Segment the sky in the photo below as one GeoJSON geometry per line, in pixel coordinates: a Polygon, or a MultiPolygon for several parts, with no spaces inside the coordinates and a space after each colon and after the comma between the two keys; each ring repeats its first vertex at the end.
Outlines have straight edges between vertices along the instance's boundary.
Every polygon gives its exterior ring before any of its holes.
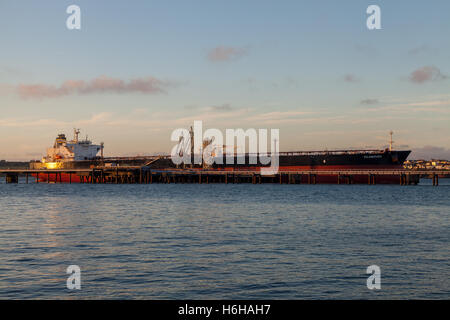
{"type": "Polygon", "coordinates": [[[203,128],[244,128],[275,128],[280,130],[280,150],[287,151],[356,148],[383,148],[388,145],[389,131],[394,130],[394,148],[413,150],[412,158],[450,158],[450,1],[317,0],[260,0],[126,1],[50,0],[44,1],[0,0],[0,159],[15,160],[41,159],[59,132],[72,137],[73,128],[80,128],[82,137],[87,136],[96,143],[105,142],[105,156],[128,156],[168,153],[175,144],[169,139],[173,129],[190,127],[194,120],[203,120],[203,128]],[[381,30],[369,30],[366,25],[368,6],[374,4],[381,8],[381,30]],[[66,25],[70,4],[81,8],[81,30],[69,30],[66,25]]]}

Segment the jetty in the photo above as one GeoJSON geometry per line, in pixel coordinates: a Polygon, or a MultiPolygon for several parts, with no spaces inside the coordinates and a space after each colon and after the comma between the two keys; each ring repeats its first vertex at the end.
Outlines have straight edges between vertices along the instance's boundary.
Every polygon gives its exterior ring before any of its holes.
{"type": "Polygon", "coordinates": [[[19,183],[19,176],[24,183],[65,183],[100,184],[118,184],[189,183],[203,184],[216,183],[222,183],[226,184],[241,183],[259,184],[264,183],[293,184],[312,184],[327,183],[347,185],[352,184],[363,184],[374,185],[383,183],[383,177],[395,177],[397,185],[417,185],[423,177],[432,179],[433,186],[438,186],[441,178],[450,178],[450,170],[412,170],[408,169],[386,170],[318,170],[283,171],[270,175],[263,175],[258,171],[224,170],[192,169],[154,169],[144,166],[127,166],[125,167],[100,167],[81,169],[0,169],[0,177],[4,177],[6,183],[19,183]],[[62,179],[63,175],[70,178],[62,179]]]}

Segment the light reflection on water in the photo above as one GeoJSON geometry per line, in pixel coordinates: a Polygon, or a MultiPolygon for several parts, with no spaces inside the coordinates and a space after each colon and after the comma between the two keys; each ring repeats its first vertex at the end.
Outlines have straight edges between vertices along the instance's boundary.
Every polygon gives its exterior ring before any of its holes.
{"type": "Polygon", "coordinates": [[[450,185],[442,178],[440,187],[412,186],[252,185],[116,185],[0,184],[0,298],[79,299],[91,298],[206,299],[229,299],[374,298],[450,298],[450,185]],[[82,275],[82,288],[79,292],[66,289],[66,267],[72,264],[80,265],[82,275]],[[366,288],[366,267],[373,264],[380,265],[382,274],[382,290],[371,291],[366,288]]]}

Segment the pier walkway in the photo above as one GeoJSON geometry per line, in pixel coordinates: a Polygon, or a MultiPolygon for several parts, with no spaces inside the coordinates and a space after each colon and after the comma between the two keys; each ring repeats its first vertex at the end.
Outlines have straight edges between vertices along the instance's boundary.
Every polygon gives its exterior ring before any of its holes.
{"type": "Polygon", "coordinates": [[[395,183],[402,185],[413,185],[418,183],[421,178],[431,178],[434,186],[438,186],[440,178],[450,178],[450,170],[409,170],[405,169],[395,170],[315,170],[281,171],[272,175],[261,175],[259,171],[223,170],[191,169],[170,169],[161,170],[138,166],[128,166],[126,167],[100,167],[81,169],[54,169],[50,170],[42,169],[38,170],[24,169],[8,169],[0,170],[0,176],[4,176],[7,183],[19,183],[19,176],[25,177],[25,183],[70,183],[74,182],[96,184],[110,183],[114,184],[137,183],[147,184],[156,183],[239,183],[251,183],[310,184],[323,183],[346,184],[363,183],[373,185],[383,182],[383,177],[389,177],[395,183]],[[325,183],[323,177],[327,178],[325,183]]]}

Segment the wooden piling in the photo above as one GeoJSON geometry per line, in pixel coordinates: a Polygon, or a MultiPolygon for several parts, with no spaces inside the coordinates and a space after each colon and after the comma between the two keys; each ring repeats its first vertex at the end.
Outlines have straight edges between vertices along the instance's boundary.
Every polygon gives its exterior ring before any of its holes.
{"type": "Polygon", "coordinates": [[[11,173],[12,174],[8,174],[4,177],[6,178],[6,183],[10,184],[13,183],[19,183],[19,174],[11,173]]]}
{"type": "Polygon", "coordinates": [[[433,174],[432,179],[433,177],[433,186],[438,186],[439,184],[439,176],[437,174],[433,174]]]}

